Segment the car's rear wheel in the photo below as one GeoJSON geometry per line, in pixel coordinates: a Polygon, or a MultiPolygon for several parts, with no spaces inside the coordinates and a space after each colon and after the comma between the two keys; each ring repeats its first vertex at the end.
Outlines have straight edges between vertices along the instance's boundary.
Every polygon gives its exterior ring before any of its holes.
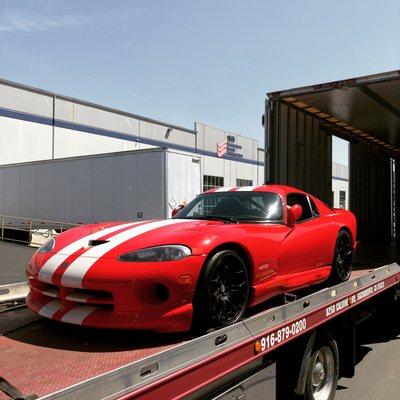
{"type": "Polygon", "coordinates": [[[237,252],[230,250],[220,250],[207,261],[199,282],[194,301],[194,325],[198,328],[206,328],[221,327],[233,324],[241,319],[246,310],[249,297],[249,274],[245,263],[243,259],[237,252]]]}
{"type": "Polygon", "coordinates": [[[353,243],[349,233],[345,230],[341,230],[338,235],[335,248],[334,257],[332,268],[331,278],[330,279],[332,284],[335,284],[347,281],[350,277],[352,271],[353,263],[353,243]]]}

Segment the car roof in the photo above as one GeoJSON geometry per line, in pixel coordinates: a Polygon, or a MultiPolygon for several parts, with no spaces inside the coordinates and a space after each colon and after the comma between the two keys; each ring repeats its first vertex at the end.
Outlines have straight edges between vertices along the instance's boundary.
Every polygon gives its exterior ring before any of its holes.
{"type": "Polygon", "coordinates": [[[247,192],[245,191],[262,192],[270,192],[279,194],[283,196],[289,193],[299,193],[306,194],[305,192],[299,189],[290,186],[273,184],[268,184],[264,185],[248,186],[241,187],[237,187],[237,186],[214,188],[203,193],[208,194],[219,192],[229,192],[242,191],[247,192]]]}

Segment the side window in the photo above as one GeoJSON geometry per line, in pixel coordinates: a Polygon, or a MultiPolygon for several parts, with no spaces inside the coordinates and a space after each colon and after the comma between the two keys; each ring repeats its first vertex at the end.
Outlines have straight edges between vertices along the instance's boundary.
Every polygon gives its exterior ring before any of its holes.
{"type": "Polygon", "coordinates": [[[309,199],[311,206],[313,217],[318,217],[320,215],[317,207],[315,203],[311,197],[309,197],[309,199]]]}
{"type": "Polygon", "coordinates": [[[287,204],[288,206],[292,206],[295,204],[299,204],[302,208],[302,214],[300,218],[299,217],[299,221],[303,221],[312,218],[313,215],[310,206],[307,196],[299,193],[293,193],[287,195],[287,204]]]}

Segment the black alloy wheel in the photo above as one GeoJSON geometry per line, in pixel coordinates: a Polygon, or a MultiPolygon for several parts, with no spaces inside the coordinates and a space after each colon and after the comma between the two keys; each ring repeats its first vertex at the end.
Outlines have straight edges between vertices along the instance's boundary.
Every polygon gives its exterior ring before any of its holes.
{"type": "Polygon", "coordinates": [[[331,279],[332,283],[339,283],[347,281],[350,277],[352,271],[353,263],[353,243],[351,238],[348,232],[344,230],[341,230],[338,235],[335,249],[331,279]]]}
{"type": "Polygon", "coordinates": [[[202,275],[194,302],[195,322],[200,322],[203,328],[210,328],[221,327],[230,325],[240,320],[243,316],[246,310],[249,297],[249,276],[246,265],[241,256],[234,251],[230,250],[221,250],[211,257],[208,261],[202,275]]]}

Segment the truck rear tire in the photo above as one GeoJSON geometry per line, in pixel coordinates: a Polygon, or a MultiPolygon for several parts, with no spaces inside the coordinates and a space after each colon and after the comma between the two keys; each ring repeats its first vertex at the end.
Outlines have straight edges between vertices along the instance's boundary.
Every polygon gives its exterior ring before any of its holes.
{"type": "Polygon", "coordinates": [[[304,397],[305,400],[333,400],[335,396],[337,386],[339,371],[339,356],[338,347],[336,341],[327,335],[323,335],[315,344],[308,365],[306,377],[306,381],[304,397]]]}

